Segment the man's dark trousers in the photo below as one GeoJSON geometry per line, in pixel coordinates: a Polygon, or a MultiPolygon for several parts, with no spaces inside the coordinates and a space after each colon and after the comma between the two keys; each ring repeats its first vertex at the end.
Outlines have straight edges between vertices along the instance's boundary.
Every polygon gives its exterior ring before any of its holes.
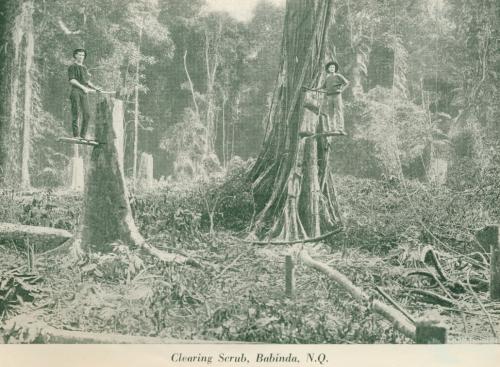
{"type": "Polygon", "coordinates": [[[71,107],[73,136],[76,137],[81,136],[79,137],[85,138],[87,130],[90,117],[90,110],[89,106],[88,97],[86,93],[81,90],[77,88],[72,88],[70,95],[71,107]],[[78,129],[78,117],[80,111],[82,117],[81,124],[80,135],[78,129]]]}

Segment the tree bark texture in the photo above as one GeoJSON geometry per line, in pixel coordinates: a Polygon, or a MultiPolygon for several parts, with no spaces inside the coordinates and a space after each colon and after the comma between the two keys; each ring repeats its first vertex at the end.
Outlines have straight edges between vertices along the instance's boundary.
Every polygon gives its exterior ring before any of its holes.
{"type": "Polygon", "coordinates": [[[30,188],[31,184],[30,180],[29,167],[31,144],[32,105],[33,83],[32,72],[34,61],[35,44],[34,37],[33,14],[33,3],[30,1],[23,3],[23,11],[25,14],[25,36],[24,85],[24,96],[23,119],[23,132],[21,160],[21,187],[26,190],[30,188]]]}
{"type": "Polygon", "coordinates": [[[124,174],[123,160],[120,156],[121,143],[117,137],[117,131],[123,130],[123,102],[109,97],[102,97],[97,105],[95,139],[102,144],[93,148],[85,182],[83,225],[81,229],[81,243],[83,249],[104,252],[111,251],[110,244],[120,241],[125,243],[138,244],[145,242],[136,227],[132,217],[124,174]]]}
{"type": "Polygon", "coordinates": [[[310,109],[304,107],[305,94],[301,87],[317,88],[322,84],[325,61],[326,36],[332,17],[332,1],[308,0],[292,0],[287,2],[286,16],[284,26],[279,74],[267,120],[266,134],[261,152],[250,173],[253,187],[256,210],[254,229],[257,235],[287,240],[315,237],[339,227],[341,223],[332,174],[327,158],[329,154],[333,137],[317,135],[313,138],[309,136],[327,131],[326,120],[310,109]]]}
{"type": "Polygon", "coordinates": [[[209,30],[205,30],[205,56],[207,79],[206,106],[206,141],[207,143],[205,152],[205,156],[208,156],[214,153],[215,137],[215,112],[216,108],[215,91],[215,82],[216,72],[220,63],[219,46],[222,29],[222,23],[219,22],[217,29],[211,36],[209,30]]]}
{"type": "Polygon", "coordinates": [[[18,5],[11,1],[1,5],[7,21],[3,26],[3,41],[5,45],[5,53],[2,57],[2,83],[4,87],[2,91],[2,105],[0,129],[0,174],[5,181],[10,184],[16,184],[20,187],[26,189],[30,188],[29,163],[31,144],[32,102],[33,96],[33,74],[35,43],[33,21],[33,13],[34,9],[32,1],[26,1],[18,5]]]}
{"type": "Polygon", "coordinates": [[[355,54],[355,58],[351,73],[352,75],[352,92],[355,97],[360,97],[364,92],[363,85],[363,81],[367,74],[368,55],[370,54],[371,47],[365,44],[361,44],[357,46],[355,54]]]}
{"type": "Polygon", "coordinates": [[[141,48],[143,28],[142,29],[142,25],[139,30],[138,53],[139,56],[137,61],[135,75],[134,100],[134,132],[133,155],[133,186],[134,190],[136,189],[137,173],[138,147],[139,118],[139,93],[140,71],[140,64],[141,48]]]}
{"type": "MultiPolygon", "coordinates": [[[[2,182],[4,178],[4,173],[6,161],[7,146],[6,145],[6,136],[8,131],[9,121],[7,117],[8,113],[8,103],[6,103],[9,93],[9,76],[10,72],[9,61],[9,55],[5,52],[0,58],[0,182],[2,182]]],[[[8,41],[11,25],[9,21],[11,19],[10,8],[14,2],[12,1],[0,1],[0,42],[5,45],[8,41]]]]}
{"type": "Polygon", "coordinates": [[[429,142],[430,148],[430,154],[429,165],[427,174],[429,182],[435,183],[439,185],[445,185],[447,178],[448,166],[451,156],[451,148],[449,142],[445,140],[437,140],[429,142]]]}
{"type": "Polygon", "coordinates": [[[129,195],[125,180],[123,158],[123,134],[124,122],[123,102],[108,96],[102,96],[97,104],[95,138],[101,144],[93,148],[85,181],[86,185],[84,194],[83,223],[76,238],[75,245],[77,249],[87,252],[108,252],[114,249],[112,245],[120,242],[141,248],[151,255],[157,257],[161,260],[167,262],[185,263],[199,267],[198,262],[180,255],[167,253],[157,249],[148,244],[139,232],[134,222],[129,201],[129,195]]]}
{"type": "Polygon", "coordinates": [[[139,171],[138,178],[141,189],[151,189],[154,183],[153,168],[154,166],[153,155],[142,152],[140,158],[139,171]]]}
{"type": "Polygon", "coordinates": [[[84,188],[84,167],[83,158],[78,156],[74,156],[70,161],[68,169],[68,181],[69,185],[68,185],[70,189],[75,191],[82,192],[84,188]]]}

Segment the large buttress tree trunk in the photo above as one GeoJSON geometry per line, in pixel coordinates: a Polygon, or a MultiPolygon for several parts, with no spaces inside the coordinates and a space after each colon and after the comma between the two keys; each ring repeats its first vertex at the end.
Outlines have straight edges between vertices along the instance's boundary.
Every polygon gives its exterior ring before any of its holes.
{"type": "Polygon", "coordinates": [[[316,112],[304,108],[304,95],[301,86],[316,88],[321,85],[325,56],[327,30],[332,19],[332,0],[288,0],[287,5],[279,73],[278,79],[268,117],[266,135],[261,152],[250,174],[252,180],[256,209],[254,228],[256,234],[285,241],[317,237],[334,230],[341,226],[332,173],[327,160],[333,138],[319,135],[312,137],[303,136],[324,132],[326,123],[316,112]]]}
{"type": "Polygon", "coordinates": [[[205,155],[208,156],[214,153],[215,135],[215,112],[216,108],[215,91],[215,83],[216,73],[220,63],[219,46],[222,29],[222,24],[220,20],[213,35],[209,34],[209,29],[205,30],[205,56],[207,79],[207,88],[206,97],[207,101],[206,116],[206,139],[207,143],[205,151],[205,155]]]}

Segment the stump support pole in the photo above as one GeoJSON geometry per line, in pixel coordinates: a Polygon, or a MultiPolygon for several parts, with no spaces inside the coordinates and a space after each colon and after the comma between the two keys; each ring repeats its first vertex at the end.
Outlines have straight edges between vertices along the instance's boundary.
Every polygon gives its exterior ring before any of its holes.
{"type": "Polygon", "coordinates": [[[500,252],[499,229],[499,225],[489,225],[480,230],[475,236],[480,245],[480,249],[484,252],[490,252],[491,257],[490,264],[490,282],[489,286],[490,294],[490,299],[493,301],[500,301],[500,252]]]}
{"type": "Polygon", "coordinates": [[[500,248],[499,233],[499,229],[498,224],[494,226],[489,226],[490,236],[490,252],[491,256],[490,271],[490,297],[492,301],[500,301],[500,248]]]}
{"type": "Polygon", "coordinates": [[[285,293],[288,298],[293,298],[295,295],[295,271],[294,267],[295,267],[292,255],[286,255],[285,258],[285,293]]]}
{"type": "Polygon", "coordinates": [[[35,252],[33,243],[31,243],[29,238],[25,238],[24,242],[25,244],[26,249],[27,257],[28,272],[34,272],[35,270],[35,252]]]}
{"type": "Polygon", "coordinates": [[[436,321],[434,322],[430,322],[427,320],[423,321],[418,321],[416,324],[416,338],[415,340],[417,344],[447,344],[447,328],[442,324],[436,321]]]}

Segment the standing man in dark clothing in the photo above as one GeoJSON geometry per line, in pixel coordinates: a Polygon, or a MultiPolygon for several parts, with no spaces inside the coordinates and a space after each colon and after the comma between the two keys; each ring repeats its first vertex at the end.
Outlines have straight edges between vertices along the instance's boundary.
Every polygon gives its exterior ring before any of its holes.
{"type": "Polygon", "coordinates": [[[90,112],[87,93],[93,93],[97,91],[101,91],[99,87],[94,86],[89,80],[90,76],[86,67],[83,62],[86,57],[86,51],[83,49],[77,49],[73,51],[74,63],[68,67],[68,76],[71,87],[70,99],[71,103],[72,125],[73,136],[77,138],[86,139],[86,135],[90,116],[90,112]],[[80,132],[78,128],[78,117],[80,113],[82,115],[80,132]]]}

